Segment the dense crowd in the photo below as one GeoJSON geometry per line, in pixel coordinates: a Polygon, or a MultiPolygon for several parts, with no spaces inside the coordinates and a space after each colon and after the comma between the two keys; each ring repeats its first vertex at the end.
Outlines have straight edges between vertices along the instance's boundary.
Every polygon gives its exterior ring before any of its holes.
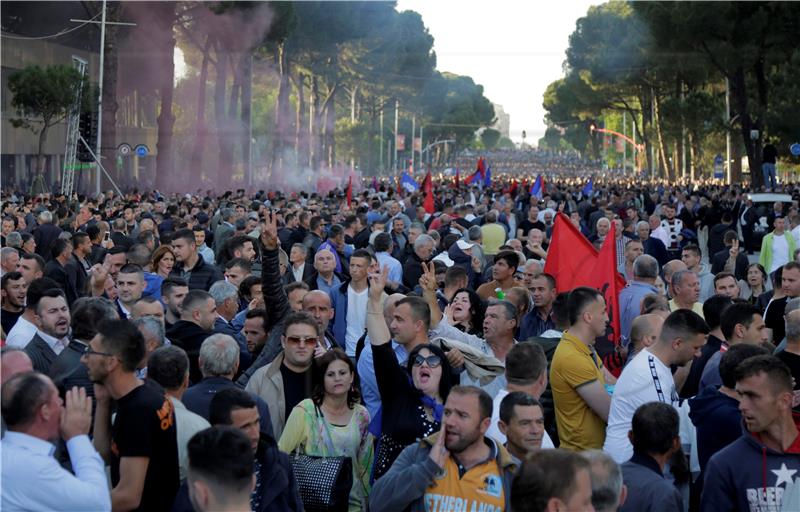
{"type": "MultiPolygon", "coordinates": [[[[503,149],[481,152],[491,167],[494,173],[509,173],[514,174],[527,173],[544,173],[560,175],[583,175],[588,176],[593,173],[597,173],[602,167],[601,161],[583,157],[577,151],[559,150],[549,150],[537,148],[527,148],[525,149],[503,149]]],[[[466,151],[459,154],[453,161],[453,165],[465,171],[473,170],[477,155],[466,151]]]]}
{"type": "Polygon", "coordinates": [[[5,194],[2,199],[2,442],[2,510],[279,511],[283,510],[462,511],[800,511],[800,192],[791,188],[764,201],[738,187],[597,181],[587,188],[579,168],[568,179],[550,178],[541,198],[499,175],[490,187],[437,184],[434,212],[426,211],[422,192],[402,196],[394,182],[355,192],[285,194],[278,191],[198,196],[154,192],[81,196],[5,194]],[[565,290],[551,274],[554,231],[570,224],[598,249],[614,243],[617,270],[627,284],[609,304],[599,290],[584,285],[565,290]],[[620,317],[619,339],[612,345],[606,336],[610,313],[620,317]]]}

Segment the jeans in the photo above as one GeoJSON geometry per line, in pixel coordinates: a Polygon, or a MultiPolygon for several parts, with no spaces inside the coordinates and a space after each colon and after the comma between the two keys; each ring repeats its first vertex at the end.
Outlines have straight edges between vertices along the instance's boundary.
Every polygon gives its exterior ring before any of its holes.
{"type": "Polygon", "coordinates": [[[777,185],[776,178],[776,164],[772,163],[762,163],[762,170],[764,181],[765,186],[770,188],[775,189],[777,185]]]}

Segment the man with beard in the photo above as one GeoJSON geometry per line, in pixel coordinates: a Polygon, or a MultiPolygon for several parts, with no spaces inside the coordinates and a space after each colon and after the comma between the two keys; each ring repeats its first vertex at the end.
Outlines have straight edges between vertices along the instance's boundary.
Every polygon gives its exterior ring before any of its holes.
{"type": "Polygon", "coordinates": [[[69,344],[70,312],[63,290],[55,288],[44,292],[41,297],[35,305],[35,320],[38,330],[29,343],[24,347],[33,364],[34,370],[47,374],[54,360],[69,344]]]}
{"type": "Polygon", "coordinates": [[[2,295],[2,315],[0,315],[2,322],[2,329],[4,333],[9,333],[19,318],[23,314],[25,307],[25,301],[27,290],[27,284],[21,273],[14,271],[3,274],[2,279],[1,291],[2,295]]]}
{"type": "Polygon", "coordinates": [[[374,512],[402,510],[439,510],[442,504],[453,503],[460,510],[510,510],[510,488],[516,467],[507,450],[485,434],[491,423],[492,403],[491,397],[481,389],[469,386],[455,386],[450,392],[444,407],[441,431],[404,449],[389,471],[375,483],[370,498],[370,509],[374,512]]]}
{"type": "Polygon", "coordinates": [[[165,327],[169,329],[180,320],[180,308],[183,301],[189,290],[186,281],[180,278],[171,278],[163,280],[161,288],[161,300],[165,306],[165,327]]]}
{"type": "Polygon", "coordinates": [[[100,323],[96,336],[90,341],[82,360],[88,369],[90,379],[95,383],[94,390],[96,405],[94,425],[94,446],[111,468],[111,499],[113,510],[166,510],[171,507],[179,485],[179,470],[174,409],[171,401],[161,392],[137,378],[134,371],[145,355],[145,342],[139,330],[130,322],[123,320],[111,320],[100,323]],[[111,399],[116,401],[116,412],[112,424],[111,411],[111,399]]]}

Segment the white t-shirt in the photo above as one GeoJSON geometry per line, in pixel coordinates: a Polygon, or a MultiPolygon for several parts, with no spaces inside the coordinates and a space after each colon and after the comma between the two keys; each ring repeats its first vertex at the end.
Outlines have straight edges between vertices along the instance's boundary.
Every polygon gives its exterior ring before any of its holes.
{"type": "Polygon", "coordinates": [[[368,295],[368,287],[361,292],[356,292],[348,285],[347,294],[347,310],[346,323],[347,323],[345,336],[346,352],[348,356],[354,357],[356,353],[356,347],[358,340],[364,333],[368,295]]]}
{"type": "Polygon", "coordinates": [[[658,401],[670,404],[678,410],[679,398],[670,368],[645,348],[624,368],[615,386],[610,407],[605,443],[603,448],[617,463],[621,464],[629,460],[633,453],[633,449],[628,438],[633,415],[638,407],[646,403],[658,401]],[[661,393],[657,392],[660,386],[661,393]]]}
{"type": "Polygon", "coordinates": [[[784,234],[779,236],[773,235],[772,259],[771,264],[771,269],[768,269],[768,273],[772,273],[779,268],[788,263],[790,258],[788,241],[786,237],[785,231],[784,234]]]}
{"type": "Polygon", "coordinates": [[[28,321],[21,315],[10,331],[7,335],[6,342],[8,346],[24,349],[34,336],[38,329],[36,325],[28,321]]]}
{"type": "MultiPolygon", "coordinates": [[[[486,435],[494,439],[501,444],[505,445],[507,440],[506,436],[502,433],[497,425],[499,420],[500,408],[502,400],[510,393],[506,388],[500,390],[494,398],[493,403],[493,410],[491,423],[486,435]]],[[[546,430],[543,433],[542,444],[541,449],[554,449],[555,447],[546,430]]]]}

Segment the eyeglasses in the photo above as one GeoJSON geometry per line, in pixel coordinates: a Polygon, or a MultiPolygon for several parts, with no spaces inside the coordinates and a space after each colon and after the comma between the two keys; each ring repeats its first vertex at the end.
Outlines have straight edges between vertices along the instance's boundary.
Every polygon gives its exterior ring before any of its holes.
{"type": "Polygon", "coordinates": [[[417,367],[421,367],[424,363],[430,368],[435,368],[441,365],[441,358],[436,355],[432,355],[425,357],[419,354],[414,357],[413,366],[417,367]]]}
{"type": "Polygon", "coordinates": [[[88,345],[87,345],[84,350],[83,354],[86,356],[95,355],[97,355],[105,357],[114,357],[114,354],[92,350],[90,346],[88,345]]]}
{"type": "Polygon", "coordinates": [[[287,343],[297,345],[301,344],[318,345],[318,338],[313,336],[305,337],[292,336],[288,336],[286,339],[287,343]]]}

